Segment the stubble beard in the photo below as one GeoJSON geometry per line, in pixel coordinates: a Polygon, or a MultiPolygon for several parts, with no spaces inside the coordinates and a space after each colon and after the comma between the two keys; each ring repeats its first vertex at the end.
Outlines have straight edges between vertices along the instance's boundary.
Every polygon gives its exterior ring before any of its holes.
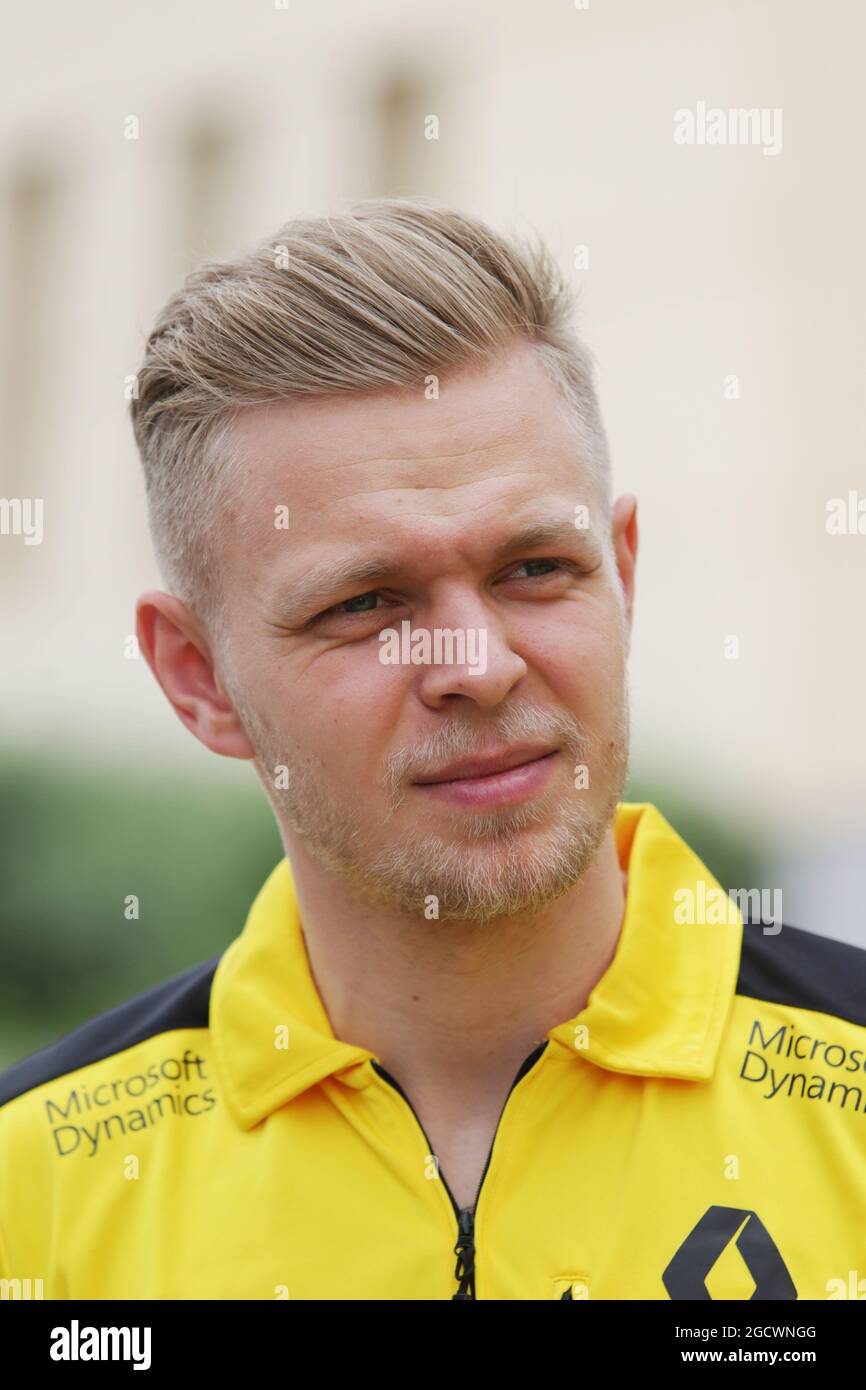
{"type": "Polygon", "coordinates": [[[432,738],[388,758],[382,784],[389,808],[377,825],[364,817],[361,795],[333,796],[316,758],[269,728],[243,698],[232,697],[256,753],[256,765],[282,830],[290,827],[316,859],[344,879],[363,898],[428,920],[482,923],[536,913],[576,885],[593,862],[624,793],[629,761],[629,701],[626,671],[603,745],[591,741],[579,721],[565,711],[547,712],[516,701],[492,727],[480,728],[453,723],[439,728],[432,738]],[[471,755],[498,742],[512,743],[522,739],[557,744],[569,775],[579,764],[588,767],[590,788],[572,787],[558,767],[545,791],[520,806],[485,812],[436,805],[435,812],[442,831],[399,831],[394,819],[408,798],[425,796],[411,785],[410,767],[416,773],[455,757],[471,755]]]}

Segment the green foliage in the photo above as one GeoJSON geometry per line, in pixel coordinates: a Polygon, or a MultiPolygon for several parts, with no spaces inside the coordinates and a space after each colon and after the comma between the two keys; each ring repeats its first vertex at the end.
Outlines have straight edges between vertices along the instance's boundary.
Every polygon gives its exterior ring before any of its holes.
{"type": "Polygon", "coordinates": [[[726,820],[710,799],[699,800],[684,779],[676,788],[665,780],[642,772],[630,780],[625,799],[632,802],[651,802],[702,861],[706,868],[727,891],[736,888],[759,888],[763,885],[762,872],[766,856],[766,848],[755,826],[744,818],[735,823],[726,820]]]}
{"type": "Polygon", "coordinates": [[[122,767],[110,772],[94,773],[45,760],[0,764],[0,1054],[0,1068],[50,1042],[93,1015],[221,951],[242,929],[251,901],[283,851],[270,806],[253,775],[244,789],[202,786],[187,779],[134,772],[122,767]],[[138,921],[125,916],[126,899],[133,894],[140,900],[138,921]]]}

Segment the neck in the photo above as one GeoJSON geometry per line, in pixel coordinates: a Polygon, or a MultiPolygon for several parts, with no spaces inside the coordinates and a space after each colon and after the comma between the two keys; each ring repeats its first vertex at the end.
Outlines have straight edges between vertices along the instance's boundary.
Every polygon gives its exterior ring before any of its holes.
{"type": "Polygon", "coordinates": [[[310,856],[300,841],[292,840],[290,858],[307,952],[315,982],[336,1038],[369,1049],[411,1094],[414,1088],[460,1095],[468,1101],[498,1085],[509,1085],[519,1066],[550,1029],[578,1014],[614,956],[624,915],[625,887],[611,827],[591,865],[575,887],[535,914],[485,924],[429,921],[394,909],[371,905],[353,894],[350,885],[310,856]]]}

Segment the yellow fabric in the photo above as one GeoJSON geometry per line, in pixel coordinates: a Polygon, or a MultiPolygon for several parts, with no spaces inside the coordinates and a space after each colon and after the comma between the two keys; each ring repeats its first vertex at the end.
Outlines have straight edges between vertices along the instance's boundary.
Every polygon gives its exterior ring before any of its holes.
{"type": "MultiPolygon", "coordinates": [[[[42,1279],[45,1298],[450,1299],[455,1291],[456,1212],[408,1102],[372,1068],[370,1051],[335,1038],[310,972],[288,861],[282,859],[259,891],[244,929],[218,963],[211,995],[209,1027],[172,1029],[24,1092],[0,1108],[0,1279],[42,1279]]],[[[769,1233],[799,1298],[826,1298],[829,1282],[863,1266],[863,1210],[866,1193],[866,1110],[778,1093],[741,1075],[745,1053],[783,1028],[852,1050],[866,1048],[866,1028],[836,1017],[735,993],[744,928],[738,915],[734,924],[684,925],[674,920],[674,894],[717,882],[653,805],[623,803],[614,825],[621,866],[629,872],[625,915],[614,958],[580,1014],[548,1032],[548,1045],[506,1101],[475,1213],[475,1296],[480,1299],[667,1299],[663,1273],[696,1226],[712,1207],[741,1211],[740,1228],[769,1233]]],[[[706,1288],[714,1298],[749,1298],[756,1287],[749,1266],[730,1243],[707,1276],[706,1288]]],[[[805,1068],[820,1073],[820,1053],[805,1068]]]]}

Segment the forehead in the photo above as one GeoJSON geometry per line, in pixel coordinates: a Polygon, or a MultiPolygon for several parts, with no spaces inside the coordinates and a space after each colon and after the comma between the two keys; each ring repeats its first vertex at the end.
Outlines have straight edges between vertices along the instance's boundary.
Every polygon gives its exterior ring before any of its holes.
{"type": "Polygon", "coordinates": [[[464,533],[478,535],[479,526],[497,529],[496,542],[512,515],[550,498],[563,508],[588,500],[589,470],[567,421],[560,394],[529,344],[521,343],[491,361],[457,369],[438,378],[438,392],[411,388],[247,407],[239,413],[233,426],[242,461],[223,540],[223,562],[229,574],[243,574],[245,585],[261,581],[274,564],[295,566],[304,555],[337,553],[346,546],[412,544],[415,539],[459,545],[464,533]]]}

